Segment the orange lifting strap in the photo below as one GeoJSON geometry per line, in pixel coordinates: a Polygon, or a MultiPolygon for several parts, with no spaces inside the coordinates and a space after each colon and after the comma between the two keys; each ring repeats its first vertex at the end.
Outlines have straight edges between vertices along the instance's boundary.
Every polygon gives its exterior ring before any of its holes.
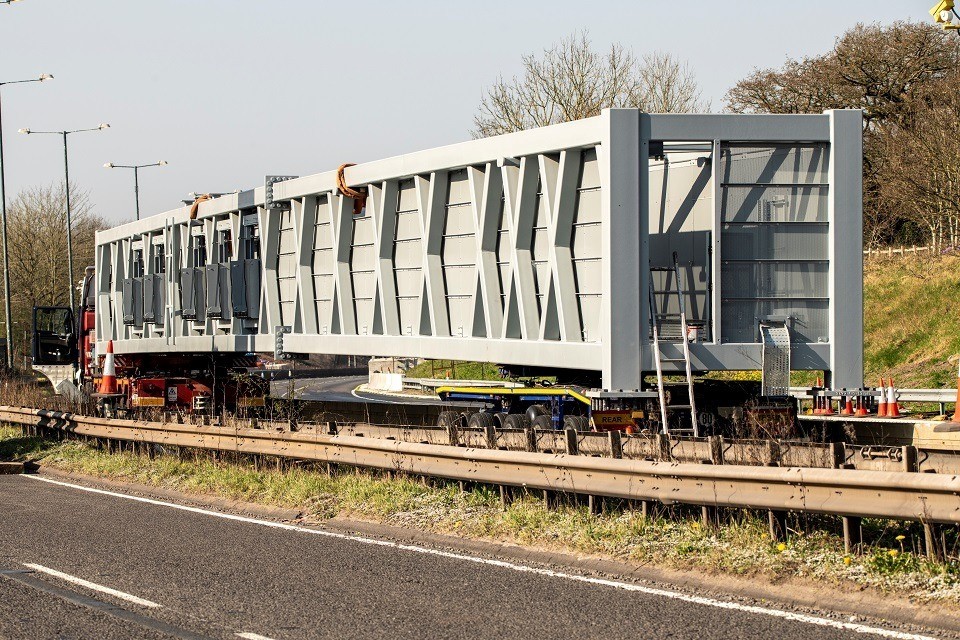
{"type": "Polygon", "coordinates": [[[192,220],[196,219],[200,203],[208,200],[212,199],[211,194],[205,194],[201,195],[198,195],[195,200],[190,209],[189,215],[189,219],[192,220]]]}
{"type": "Polygon", "coordinates": [[[338,167],[336,179],[339,193],[347,197],[354,199],[353,215],[361,215],[364,209],[367,196],[367,192],[365,188],[353,189],[346,184],[344,173],[345,168],[355,166],[355,163],[344,163],[338,167]]]}

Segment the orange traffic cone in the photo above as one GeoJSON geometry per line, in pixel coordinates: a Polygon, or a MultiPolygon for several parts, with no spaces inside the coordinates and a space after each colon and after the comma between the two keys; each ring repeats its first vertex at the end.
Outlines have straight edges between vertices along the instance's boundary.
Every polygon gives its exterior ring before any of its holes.
{"type": "Polygon", "coordinates": [[[861,395],[857,397],[857,404],[855,414],[858,417],[868,416],[869,412],[866,401],[866,396],[861,395]]]}
{"type": "Polygon", "coordinates": [[[892,377],[890,380],[890,385],[888,388],[888,396],[887,401],[888,405],[887,410],[887,416],[890,418],[899,418],[900,414],[897,400],[897,396],[892,377]]]}
{"type": "Polygon", "coordinates": [[[881,377],[879,391],[880,389],[877,417],[885,417],[888,415],[887,392],[883,377],[881,377]]]}
{"type": "Polygon", "coordinates": [[[118,394],[115,363],[112,339],[107,344],[101,381],[99,388],[99,394],[118,394]]]}
{"type": "Polygon", "coordinates": [[[853,402],[853,396],[844,394],[846,395],[842,396],[844,401],[844,405],[839,415],[850,416],[854,415],[853,402]]]}

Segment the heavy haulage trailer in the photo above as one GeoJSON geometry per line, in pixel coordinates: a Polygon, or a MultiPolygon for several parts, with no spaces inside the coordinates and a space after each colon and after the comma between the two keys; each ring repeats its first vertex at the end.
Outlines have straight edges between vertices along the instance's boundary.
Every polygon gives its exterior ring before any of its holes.
{"type": "Polygon", "coordinates": [[[692,376],[704,372],[762,370],[761,399],[788,396],[790,370],[825,371],[828,388],[862,388],[861,112],[837,110],[818,115],[665,115],[615,108],[592,118],[368,162],[308,176],[269,176],[262,187],[210,199],[97,233],[95,266],[84,285],[84,308],[59,312],[81,316],[77,361],[79,377],[63,369],[75,362],[54,344],[65,336],[38,333],[36,366],[59,383],[70,380],[95,387],[108,341],[131,384],[149,374],[168,392],[174,375],[210,385],[218,371],[242,368],[253,353],[381,355],[484,361],[543,373],[582,385],[592,411],[627,411],[638,426],[699,432],[702,423],[692,376]],[[679,391],[668,394],[671,379],[680,380],[679,391]]]}

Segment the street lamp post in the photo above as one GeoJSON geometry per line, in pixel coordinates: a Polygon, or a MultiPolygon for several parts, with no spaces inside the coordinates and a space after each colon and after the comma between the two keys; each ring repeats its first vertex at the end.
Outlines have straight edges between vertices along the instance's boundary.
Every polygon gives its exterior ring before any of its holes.
{"type": "Polygon", "coordinates": [[[68,135],[83,132],[100,131],[109,128],[110,124],[102,123],[96,127],[87,129],[56,131],[36,131],[29,129],[20,129],[19,133],[30,134],[54,134],[62,136],[64,151],[65,181],[67,242],[68,277],[70,282],[69,291],[69,302],[71,310],[75,310],[74,299],[74,286],[72,244],[72,215],[70,203],[70,198],[68,152],[68,135]]]}
{"type": "Polygon", "coordinates": [[[132,165],[122,165],[111,163],[107,163],[103,166],[106,168],[122,168],[133,169],[134,173],[136,212],[136,219],[140,220],[139,189],[138,172],[140,168],[159,166],[165,166],[169,163],[163,159],[157,162],[148,164],[132,165]]]}
{"type": "MultiPolygon", "coordinates": [[[[0,234],[2,234],[3,270],[4,292],[4,308],[6,328],[5,332],[6,342],[6,365],[9,370],[13,368],[12,316],[11,307],[8,251],[7,228],[7,218],[5,186],[5,163],[3,158],[2,119],[2,102],[0,102],[0,198],[2,213],[0,217],[0,234]]],[[[5,85],[41,82],[54,78],[49,74],[42,74],[38,78],[25,80],[0,82],[0,89],[5,85]]]]}

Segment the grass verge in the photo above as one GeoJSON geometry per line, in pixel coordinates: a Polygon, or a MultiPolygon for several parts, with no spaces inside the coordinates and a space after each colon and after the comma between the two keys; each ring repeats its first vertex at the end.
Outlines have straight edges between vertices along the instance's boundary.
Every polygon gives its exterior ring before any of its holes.
{"type": "Polygon", "coordinates": [[[593,554],[631,563],[749,577],[774,583],[787,579],[804,579],[842,589],[861,588],[954,606],[960,605],[960,566],[954,562],[931,562],[920,554],[916,526],[898,522],[864,521],[865,553],[846,556],[835,518],[803,518],[793,522],[793,534],[786,544],[770,541],[764,519],[739,511],[729,513],[720,527],[705,527],[690,510],[674,507],[663,517],[644,518],[634,511],[615,509],[595,516],[581,506],[567,505],[548,511],[541,499],[526,494],[505,508],[494,490],[481,486],[462,493],[456,483],[424,483],[408,478],[389,479],[378,473],[358,473],[344,468],[329,475],[306,466],[295,465],[280,469],[274,463],[259,465],[247,458],[229,461],[202,454],[188,457],[162,456],[154,458],[129,453],[109,454],[79,441],[55,441],[21,436],[19,428],[0,426],[0,459],[31,459],[51,468],[183,491],[300,510],[309,519],[320,520],[338,516],[367,520],[445,534],[514,543],[544,549],[593,554]]]}

